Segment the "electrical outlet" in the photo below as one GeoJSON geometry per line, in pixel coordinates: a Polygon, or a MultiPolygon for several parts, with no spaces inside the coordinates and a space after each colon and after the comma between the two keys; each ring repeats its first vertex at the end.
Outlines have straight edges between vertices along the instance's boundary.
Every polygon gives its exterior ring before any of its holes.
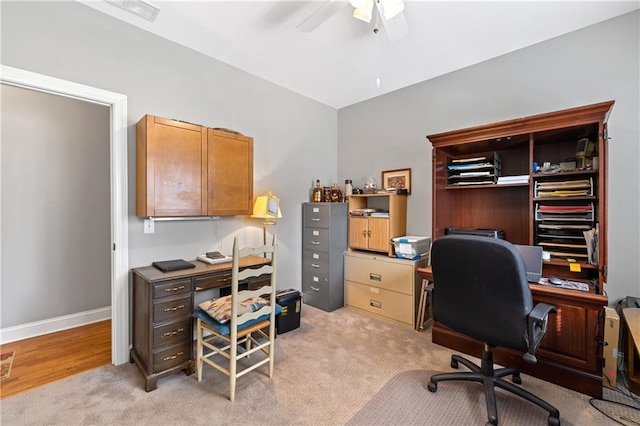
{"type": "Polygon", "coordinates": [[[150,233],[154,233],[154,221],[151,219],[144,219],[144,233],[146,234],[150,233]]]}

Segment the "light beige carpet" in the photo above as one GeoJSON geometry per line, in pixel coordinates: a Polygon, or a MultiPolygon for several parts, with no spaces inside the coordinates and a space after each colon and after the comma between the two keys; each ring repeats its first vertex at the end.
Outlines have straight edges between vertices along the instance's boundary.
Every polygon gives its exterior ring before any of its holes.
{"type": "MultiPolygon", "coordinates": [[[[280,425],[405,424],[454,425],[485,424],[486,416],[482,387],[471,384],[441,384],[434,395],[424,388],[431,372],[450,372],[450,350],[431,343],[430,330],[419,332],[366,316],[347,308],[328,313],[303,304],[301,327],[276,338],[276,365],[273,379],[269,380],[261,369],[239,379],[234,404],[227,399],[228,383],[225,376],[210,367],[206,369],[201,383],[194,377],[178,373],[159,380],[157,389],[147,394],[141,374],[133,364],[103,367],[0,401],[0,424],[9,425],[280,425]]],[[[590,405],[589,397],[522,374],[523,386],[559,408],[563,425],[605,425],[614,423],[590,405]]],[[[542,410],[506,394],[500,394],[498,400],[502,424],[546,424],[546,416],[542,410]]]]}

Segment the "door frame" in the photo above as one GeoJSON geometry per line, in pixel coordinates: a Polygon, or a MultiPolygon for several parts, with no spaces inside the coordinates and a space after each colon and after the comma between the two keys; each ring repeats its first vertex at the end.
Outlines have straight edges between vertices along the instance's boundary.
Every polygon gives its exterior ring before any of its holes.
{"type": "Polygon", "coordinates": [[[129,361],[129,299],[128,278],[129,268],[128,223],[127,132],[127,97],[124,95],[7,66],[1,64],[0,82],[10,85],[81,100],[110,107],[110,162],[111,208],[111,306],[112,364],[119,365],[129,361]]]}

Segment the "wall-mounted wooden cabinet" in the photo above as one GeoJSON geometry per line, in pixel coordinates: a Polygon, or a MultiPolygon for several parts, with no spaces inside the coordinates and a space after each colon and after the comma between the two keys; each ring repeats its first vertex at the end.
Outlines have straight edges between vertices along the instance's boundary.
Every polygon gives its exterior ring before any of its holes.
{"type": "Polygon", "coordinates": [[[242,135],[146,114],[136,125],[137,155],[136,161],[137,173],[136,215],[143,217],[176,217],[251,214],[253,197],[253,138],[242,135]]]}
{"type": "Polygon", "coordinates": [[[348,244],[350,249],[388,253],[389,256],[393,255],[393,245],[390,239],[406,235],[406,225],[407,195],[379,193],[376,194],[360,194],[350,196],[348,201],[350,214],[349,219],[348,244]],[[375,216],[358,216],[353,214],[364,209],[376,209],[389,213],[381,217],[375,216]]]}

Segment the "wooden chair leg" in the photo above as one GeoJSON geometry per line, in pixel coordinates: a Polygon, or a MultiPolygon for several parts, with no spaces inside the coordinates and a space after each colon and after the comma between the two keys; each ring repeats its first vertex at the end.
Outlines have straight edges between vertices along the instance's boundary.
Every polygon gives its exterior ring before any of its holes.
{"type": "Polygon", "coordinates": [[[198,317],[197,324],[197,353],[196,360],[197,378],[199,382],[202,380],[203,360],[202,362],[203,352],[203,343],[202,345],[203,337],[203,329],[201,325],[201,321],[198,317]]]}

